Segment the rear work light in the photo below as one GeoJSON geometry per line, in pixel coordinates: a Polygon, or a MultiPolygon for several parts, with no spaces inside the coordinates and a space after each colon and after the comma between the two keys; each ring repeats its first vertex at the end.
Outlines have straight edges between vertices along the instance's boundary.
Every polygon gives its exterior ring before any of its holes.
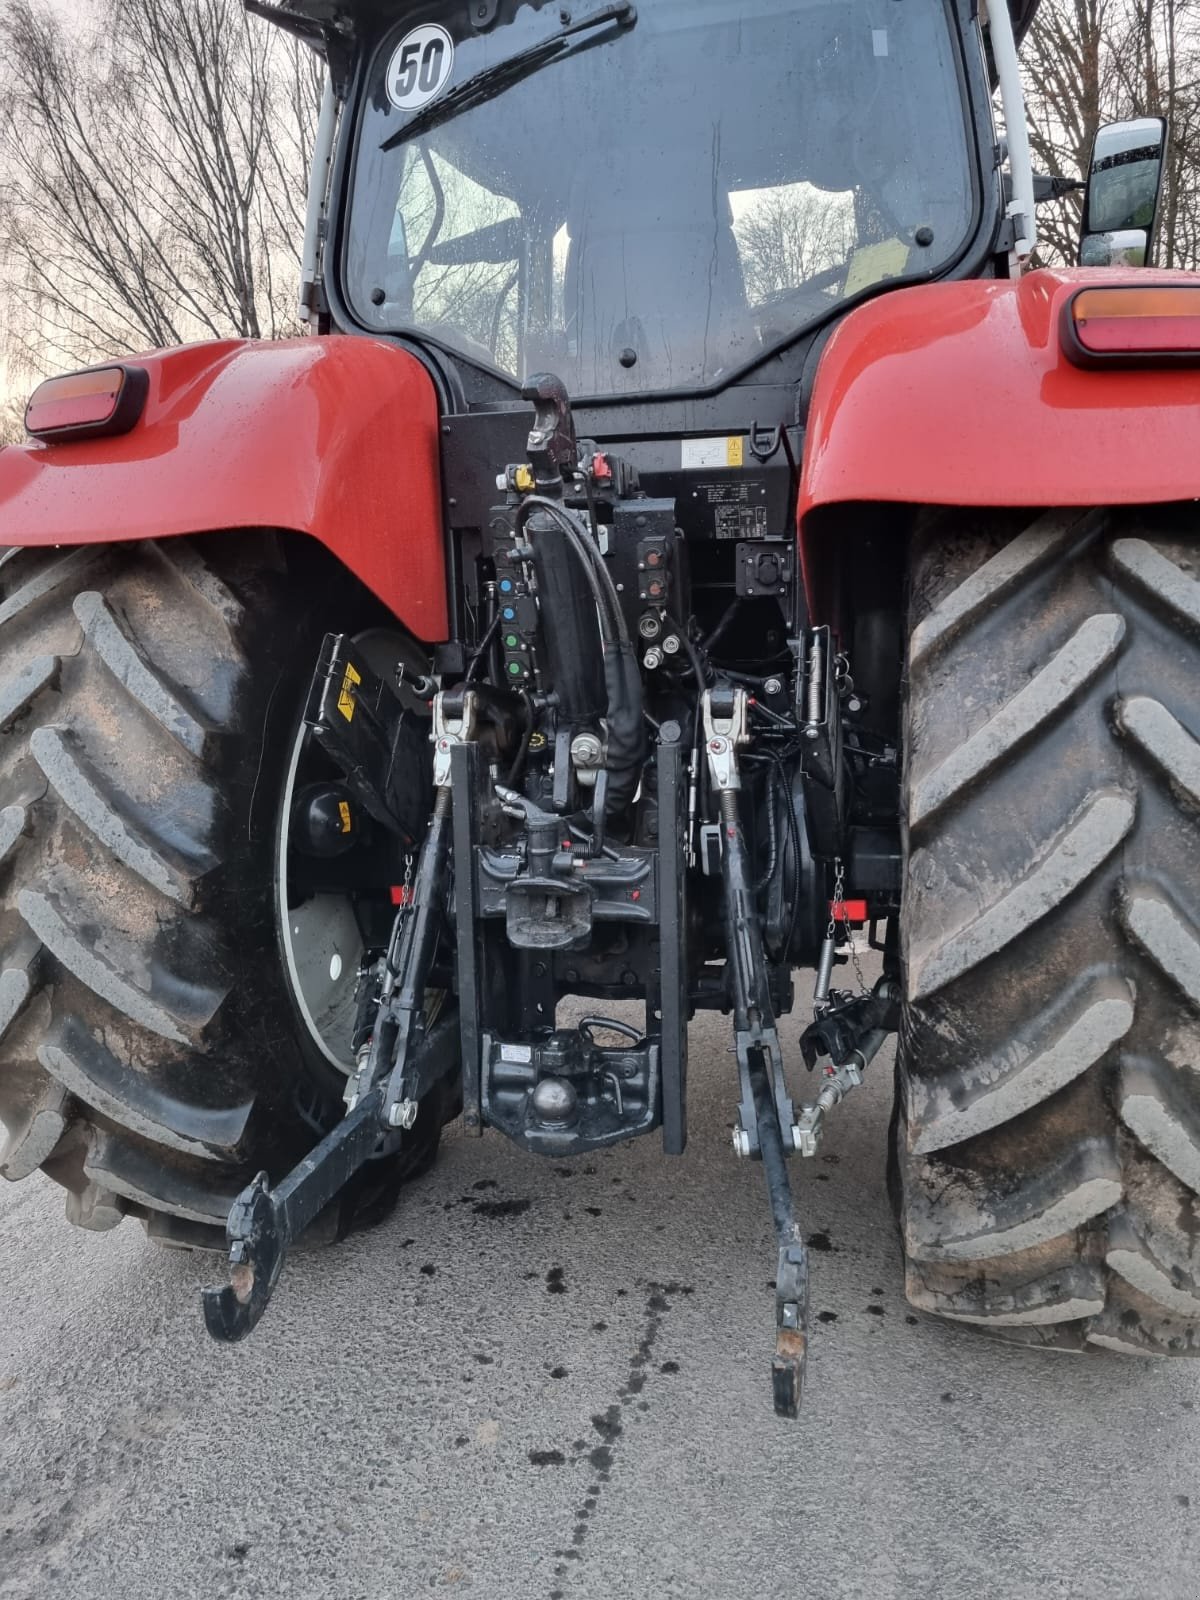
{"type": "Polygon", "coordinates": [[[1074,364],[1087,367],[1200,365],[1200,286],[1129,286],[1084,288],[1075,292],[1063,308],[1062,341],[1065,354],[1074,364]]]}
{"type": "Polygon", "coordinates": [[[126,433],[135,425],[143,410],[149,383],[147,371],[137,366],[113,365],[51,378],[39,385],[28,402],[24,420],[27,434],[47,443],[126,433]]]}

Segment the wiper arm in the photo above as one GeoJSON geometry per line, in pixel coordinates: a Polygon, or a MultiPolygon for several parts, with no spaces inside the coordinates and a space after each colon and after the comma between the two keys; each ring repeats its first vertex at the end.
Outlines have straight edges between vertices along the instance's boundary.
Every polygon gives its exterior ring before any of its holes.
{"type": "Polygon", "coordinates": [[[551,38],[534,44],[524,51],[481,70],[413,116],[401,128],[381,142],[380,151],[387,152],[409,139],[426,132],[516,84],[557,59],[609,41],[605,37],[574,46],[569,43],[571,36],[613,23],[620,30],[632,28],[637,20],[636,7],[628,0],[619,1],[567,25],[551,38]]]}

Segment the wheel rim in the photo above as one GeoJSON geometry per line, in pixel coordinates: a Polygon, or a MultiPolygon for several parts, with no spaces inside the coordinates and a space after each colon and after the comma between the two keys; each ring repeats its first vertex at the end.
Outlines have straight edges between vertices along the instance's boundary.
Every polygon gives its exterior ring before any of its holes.
{"type": "MultiPolygon", "coordinates": [[[[313,892],[289,904],[298,886],[290,846],[291,816],[296,789],[305,779],[307,762],[312,753],[310,735],[301,720],[292,741],[281,805],[276,857],[276,911],[286,979],[298,1017],[316,1049],[340,1074],[349,1075],[354,1065],[350,1044],[354,1022],[357,976],[364,950],[364,942],[352,894],[313,892]]],[[[429,668],[417,647],[402,635],[380,627],[354,636],[354,644],[369,667],[388,682],[400,662],[420,674],[429,668]]]]}

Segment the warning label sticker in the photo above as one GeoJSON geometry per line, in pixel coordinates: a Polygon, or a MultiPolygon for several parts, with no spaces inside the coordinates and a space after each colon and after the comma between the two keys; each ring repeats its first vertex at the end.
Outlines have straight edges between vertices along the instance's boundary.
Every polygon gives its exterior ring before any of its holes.
{"type": "Polygon", "coordinates": [[[740,436],[686,440],[681,442],[681,465],[683,469],[741,468],[744,463],[744,439],[740,436]]]}
{"type": "Polygon", "coordinates": [[[351,664],[347,663],[337,702],[338,709],[348,723],[353,720],[355,707],[354,688],[361,683],[361,676],[351,664]]]}

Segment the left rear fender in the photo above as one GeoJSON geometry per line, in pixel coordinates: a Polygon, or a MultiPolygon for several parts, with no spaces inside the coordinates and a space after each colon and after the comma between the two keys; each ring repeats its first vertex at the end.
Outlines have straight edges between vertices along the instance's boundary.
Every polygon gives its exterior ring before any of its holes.
{"type": "Polygon", "coordinates": [[[289,530],[317,538],[423,641],[445,639],[448,621],[438,442],[438,408],[432,380],[414,356],[370,338],[334,336],[263,342],[234,340],[193,345],[129,359],[151,376],[145,411],[134,429],[122,436],[67,443],[32,443],[0,450],[0,543],[8,545],[77,545],[261,527],[289,530]]]}

